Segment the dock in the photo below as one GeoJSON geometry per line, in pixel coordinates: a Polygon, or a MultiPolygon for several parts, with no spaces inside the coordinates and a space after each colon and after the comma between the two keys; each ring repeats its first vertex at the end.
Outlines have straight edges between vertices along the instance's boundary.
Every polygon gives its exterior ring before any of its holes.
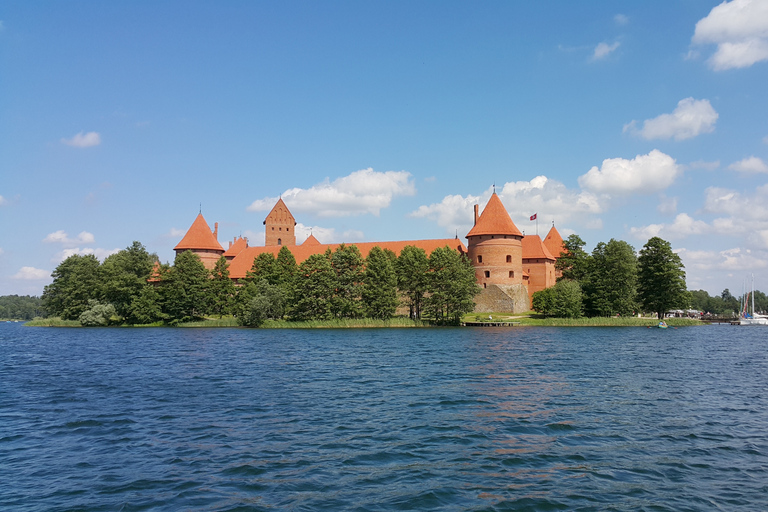
{"type": "Polygon", "coordinates": [[[462,322],[460,325],[470,327],[512,327],[520,324],[520,322],[504,321],[500,321],[496,322],[462,322]]]}

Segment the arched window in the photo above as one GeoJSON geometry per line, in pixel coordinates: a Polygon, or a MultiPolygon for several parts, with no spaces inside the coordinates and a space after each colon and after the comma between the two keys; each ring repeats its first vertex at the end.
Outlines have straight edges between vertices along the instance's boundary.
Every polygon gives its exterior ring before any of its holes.
{"type": "Polygon", "coordinates": [[[490,271],[485,271],[484,273],[486,278],[489,278],[490,276],[490,271]]]}
{"type": "Polygon", "coordinates": [[[278,246],[281,246],[282,244],[282,242],[280,238],[278,238],[277,243],[278,246]]]}
{"type": "Polygon", "coordinates": [[[514,271],[509,271],[509,278],[514,278],[514,271]]]}

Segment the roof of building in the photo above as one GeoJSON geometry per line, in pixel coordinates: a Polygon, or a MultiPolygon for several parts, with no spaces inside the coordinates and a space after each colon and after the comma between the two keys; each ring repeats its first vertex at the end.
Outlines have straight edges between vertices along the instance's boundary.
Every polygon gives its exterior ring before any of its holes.
{"type": "Polygon", "coordinates": [[[223,255],[226,257],[234,257],[238,254],[243,250],[248,247],[248,242],[247,238],[243,237],[235,237],[234,242],[230,242],[230,245],[223,255]]]}
{"type": "Polygon", "coordinates": [[[195,220],[183,238],[174,248],[175,251],[184,250],[212,250],[224,252],[224,250],[215,237],[201,213],[200,213],[195,220]]]}
{"type": "Polygon", "coordinates": [[[489,235],[508,235],[523,236],[512,220],[497,194],[494,192],[489,200],[482,213],[473,227],[466,236],[467,239],[472,236],[489,235]]]}
{"type": "Polygon", "coordinates": [[[267,221],[278,224],[286,224],[295,225],[296,223],[295,219],[283,200],[280,197],[274,206],[266,217],[263,223],[266,225],[267,221]]]}
{"type": "Polygon", "coordinates": [[[313,234],[309,234],[311,235],[300,245],[304,246],[321,245],[319,241],[317,239],[313,234]]]}
{"type": "Polygon", "coordinates": [[[549,259],[554,261],[556,259],[546,247],[538,235],[526,235],[522,241],[522,259],[549,259]]]}
{"type": "MultiPolygon", "coordinates": [[[[350,243],[345,245],[355,245],[365,259],[373,247],[377,246],[383,249],[388,249],[399,255],[403,248],[410,245],[423,249],[428,255],[437,248],[447,246],[463,253],[467,252],[466,246],[458,238],[449,239],[419,240],[406,241],[350,243]]],[[[245,278],[247,273],[252,268],[254,259],[261,253],[271,253],[276,256],[282,246],[269,246],[267,247],[250,247],[240,252],[230,263],[229,270],[231,279],[245,278]]],[[[298,265],[314,254],[322,254],[328,249],[333,251],[342,244],[308,244],[306,242],[299,246],[285,246],[292,252],[298,265]]]]}
{"type": "Polygon", "coordinates": [[[559,258],[561,253],[565,250],[562,238],[558,231],[553,224],[552,228],[550,230],[546,236],[544,240],[544,244],[552,255],[556,258],[559,258]]]}

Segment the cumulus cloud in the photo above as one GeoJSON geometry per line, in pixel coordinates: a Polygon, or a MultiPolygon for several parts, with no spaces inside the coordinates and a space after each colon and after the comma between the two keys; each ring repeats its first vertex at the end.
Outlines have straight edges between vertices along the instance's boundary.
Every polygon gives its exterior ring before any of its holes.
{"type": "Polygon", "coordinates": [[[691,138],[703,133],[711,133],[719,116],[707,99],[699,100],[689,97],[679,101],[675,110],[670,114],[662,114],[655,118],[644,121],[641,129],[636,128],[638,123],[634,120],[624,126],[623,131],[639,136],[647,140],[660,139],[668,139],[683,140],[691,138]]]}
{"type": "Polygon", "coordinates": [[[66,138],[61,138],[61,142],[72,147],[83,148],[92,147],[101,144],[101,140],[100,135],[96,132],[91,132],[85,133],[81,132],[68,139],[66,138]]]}
{"type": "Polygon", "coordinates": [[[761,159],[755,156],[751,156],[728,166],[727,169],[745,173],[768,173],[768,165],[761,159]]]}
{"type": "Polygon", "coordinates": [[[717,44],[717,49],[708,62],[712,69],[719,71],[735,68],[743,68],[768,59],[768,3],[763,0],[734,0],[730,2],[724,2],[713,8],[707,16],[697,22],[692,40],[693,44],[717,44]]]}
{"type": "Polygon", "coordinates": [[[765,254],[759,251],[754,251],[747,249],[737,247],[719,251],[709,251],[681,249],[678,253],[683,261],[686,268],[701,271],[750,271],[768,267],[768,261],[765,254]]]}
{"type": "Polygon", "coordinates": [[[595,47],[594,52],[592,58],[594,60],[600,60],[605,58],[613,52],[620,46],[620,42],[615,42],[611,44],[605,42],[601,42],[595,47]]]}
{"type": "Polygon", "coordinates": [[[629,233],[640,239],[647,239],[655,236],[659,236],[670,239],[678,239],[693,235],[703,234],[711,231],[710,226],[705,222],[700,220],[696,220],[686,213],[679,213],[672,224],[653,224],[640,228],[631,228],[629,233]]]}
{"type": "Polygon", "coordinates": [[[25,266],[20,268],[16,274],[12,276],[13,279],[24,280],[39,280],[46,279],[50,278],[50,271],[49,271],[28,266],[25,266]]]}
{"type": "Polygon", "coordinates": [[[654,193],[665,189],[670,186],[682,171],[673,158],[655,149],[646,155],[639,155],[631,160],[616,158],[604,160],[600,169],[593,167],[585,174],[579,177],[578,181],[581,187],[596,193],[616,194],[618,195],[634,193],[654,193]]]}
{"type": "MultiPolygon", "coordinates": [[[[570,190],[562,183],[542,175],[528,181],[506,182],[497,193],[513,220],[521,230],[524,229],[530,215],[536,212],[541,220],[553,220],[560,224],[567,222],[579,221],[584,225],[601,225],[600,220],[593,217],[604,210],[599,198],[590,192],[570,190]]],[[[466,233],[471,229],[474,217],[473,206],[479,203],[481,211],[494,191],[490,188],[479,195],[451,195],[444,197],[441,202],[422,206],[410,213],[410,217],[432,219],[449,234],[466,233]]]]}
{"type": "MultiPolygon", "coordinates": [[[[293,213],[308,213],[323,217],[339,217],[366,214],[380,215],[380,210],[389,206],[395,196],[407,196],[415,194],[415,187],[410,173],[403,171],[376,172],[371,168],[354,172],[331,182],[327,180],[308,189],[295,188],[285,191],[281,197],[293,213]]],[[[269,211],[279,198],[273,197],[254,201],[246,210],[250,211],[269,211]]]]}
{"type": "Polygon", "coordinates": [[[120,251],[119,248],[110,249],[96,248],[83,248],[76,247],[72,248],[67,248],[59,252],[50,260],[55,263],[58,263],[73,255],[93,255],[100,260],[102,260],[107,257],[120,251]]]}
{"type": "Polygon", "coordinates": [[[66,232],[62,230],[57,231],[49,234],[42,241],[46,243],[58,243],[63,245],[66,247],[74,246],[82,244],[91,244],[95,242],[94,234],[84,231],[73,238],[70,238],[66,232]]]}
{"type": "Polygon", "coordinates": [[[301,244],[312,234],[321,244],[346,243],[359,242],[364,241],[364,235],[362,231],[354,230],[347,230],[339,233],[335,228],[328,228],[320,226],[308,226],[298,222],[295,228],[297,244],[301,244]]]}

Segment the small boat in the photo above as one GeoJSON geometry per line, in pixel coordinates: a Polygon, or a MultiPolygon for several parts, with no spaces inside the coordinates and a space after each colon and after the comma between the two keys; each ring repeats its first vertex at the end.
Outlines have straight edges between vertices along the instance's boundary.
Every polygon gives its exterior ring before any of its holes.
{"type": "Polygon", "coordinates": [[[669,327],[668,326],[663,320],[659,322],[657,326],[659,328],[665,329],[669,327]]]}
{"type": "Polygon", "coordinates": [[[740,316],[739,325],[745,325],[749,326],[758,325],[763,325],[768,326],[768,316],[764,315],[756,314],[754,310],[755,309],[754,302],[754,275],[752,275],[752,291],[747,293],[740,316]],[[751,292],[751,313],[747,311],[750,298],[750,294],[751,292]]]}

